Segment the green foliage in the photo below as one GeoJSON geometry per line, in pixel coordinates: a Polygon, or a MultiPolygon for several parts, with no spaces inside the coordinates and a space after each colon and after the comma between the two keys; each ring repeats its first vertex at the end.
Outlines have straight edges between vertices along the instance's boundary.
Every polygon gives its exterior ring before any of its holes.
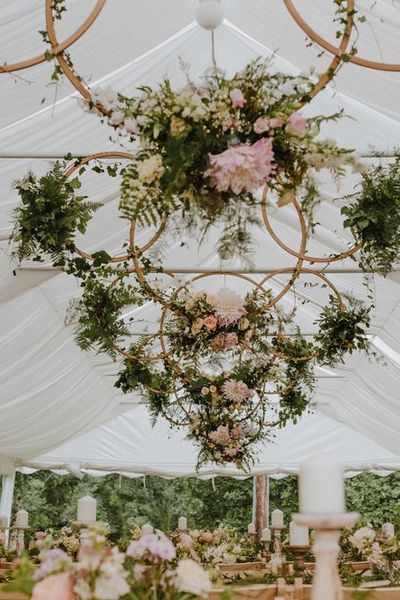
{"type": "Polygon", "coordinates": [[[362,243],[360,266],[365,270],[373,269],[384,275],[390,272],[399,259],[400,251],[400,155],[388,166],[377,165],[364,175],[359,191],[345,198],[350,201],[349,206],[342,207],[341,212],[345,217],[344,226],[351,229],[354,234],[362,243]]]}
{"type": "Polygon", "coordinates": [[[74,238],[76,231],[84,233],[94,210],[101,205],[85,202],[85,196],[76,196],[76,191],[82,185],[77,177],[67,182],[63,175],[63,166],[57,162],[50,171],[39,179],[31,172],[26,177],[15,184],[21,199],[21,205],[15,210],[15,223],[12,238],[17,244],[16,254],[19,260],[31,258],[35,261],[43,261],[43,254],[50,254],[54,264],[64,263],[66,253],[74,250],[74,238]]]}

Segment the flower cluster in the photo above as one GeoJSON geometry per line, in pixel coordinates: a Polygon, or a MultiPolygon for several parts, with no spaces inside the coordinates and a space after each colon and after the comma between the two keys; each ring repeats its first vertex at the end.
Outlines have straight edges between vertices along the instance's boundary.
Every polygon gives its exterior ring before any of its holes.
{"type": "Polygon", "coordinates": [[[143,600],[152,600],[157,597],[166,600],[188,600],[198,598],[207,598],[212,586],[210,578],[200,565],[188,558],[176,561],[175,545],[163,534],[147,535],[131,543],[126,553],[121,552],[116,546],[112,547],[108,545],[103,531],[94,527],[90,529],[89,537],[80,547],[77,563],[73,561],[62,549],[47,549],[41,552],[39,567],[25,559],[16,569],[12,589],[26,592],[31,589],[31,600],[121,600],[125,598],[139,598],[143,600]]]}
{"type": "Polygon", "coordinates": [[[266,183],[282,197],[288,198],[288,191],[302,192],[307,200],[311,172],[329,168],[334,175],[341,175],[346,164],[358,167],[358,160],[350,151],[339,148],[335,142],[316,139],[323,117],[307,119],[297,110],[312,87],[312,82],[305,77],[295,77],[271,72],[267,63],[257,59],[230,79],[216,73],[206,76],[200,84],[189,81],[182,89],[174,90],[168,79],[156,88],[142,88],[136,97],[126,97],[109,89],[93,89],[91,99],[80,101],[85,109],[107,119],[109,125],[135,142],[140,142],[140,153],[124,171],[121,193],[121,210],[124,216],[155,224],[166,214],[180,212],[186,225],[192,225],[199,215],[204,226],[217,219],[226,223],[232,236],[232,227],[236,227],[233,237],[237,245],[232,251],[243,252],[239,239],[245,240],[243,225],[236,217],[245,210],[248,216],[257,202],[253,193],[266,183]],[[232,224],[232,213],[237,224],[232,224]]]}
{"type": "Polygon", "coordinates": [[[345,557],[352,559],[361,559],[369,561],[371,570],[374,577],[381,577],[398,580],[400,573],[400,541],[393,525],[389,523],[384,523],[380,529],[375,529],[370,525],[363,526],[346,535],[341,543],[342,551],[345,557]]]}

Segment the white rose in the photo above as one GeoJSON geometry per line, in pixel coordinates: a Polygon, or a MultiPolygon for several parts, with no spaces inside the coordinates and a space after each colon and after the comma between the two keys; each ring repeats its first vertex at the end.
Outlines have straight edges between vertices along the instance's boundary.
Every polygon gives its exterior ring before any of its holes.
{"type": "Polygon", "coordinates": [[[352,545],[359,550],[363,550],[367,546],[374,541],[376,535],[375,531],[371,528],[366,526],[355,531],[355,532],[349,539],[352,545]]]}
{"type": "Polygon", "coordinates": [[[176,570],[175,581],[178,590],[184,592],[192,594],[206,599],[212,588],[212,585],[209,577],[202,567],[192,560],[187,559],[179,562],[178,566],[176,570]]]}

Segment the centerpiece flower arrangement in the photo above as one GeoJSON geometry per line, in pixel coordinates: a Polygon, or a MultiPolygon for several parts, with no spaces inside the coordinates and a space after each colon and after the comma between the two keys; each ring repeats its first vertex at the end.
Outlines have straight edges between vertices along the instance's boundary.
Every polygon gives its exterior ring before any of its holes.
{"type": "Polygon", "coordinates": [[[209,577],[199,564],[189,559],[177,560],[175,548],[171,541],[161,533],[144,535],[138,540],[132,541],[125,554],[116,547],[110,547],[107,542],[105,532],[94,525],[90,530],[89,538],[80,548],[77,562],[73,562],[70,556],[60,549],[46,549],[41,552],[39,566],[26,558],[22,559],[16,570],[13,580],[3,587],[8,591],[21,591],[35,600],[102,600],[187,600],[202,598],[207,598],[212,586],[209,577]]]}

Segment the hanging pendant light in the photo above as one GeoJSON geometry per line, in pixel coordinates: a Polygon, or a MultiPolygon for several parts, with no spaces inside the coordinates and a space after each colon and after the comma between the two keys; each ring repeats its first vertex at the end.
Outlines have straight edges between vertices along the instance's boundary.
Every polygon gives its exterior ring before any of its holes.
{"type": "Polygon", "coordinates": [[[199,25],[203,28],[210,31],[217,29],[222,23],[224,18],[224,14],[222,6],[220,0],[204,0],[200,2],[196,12],[196,19],[199,25]]]}

